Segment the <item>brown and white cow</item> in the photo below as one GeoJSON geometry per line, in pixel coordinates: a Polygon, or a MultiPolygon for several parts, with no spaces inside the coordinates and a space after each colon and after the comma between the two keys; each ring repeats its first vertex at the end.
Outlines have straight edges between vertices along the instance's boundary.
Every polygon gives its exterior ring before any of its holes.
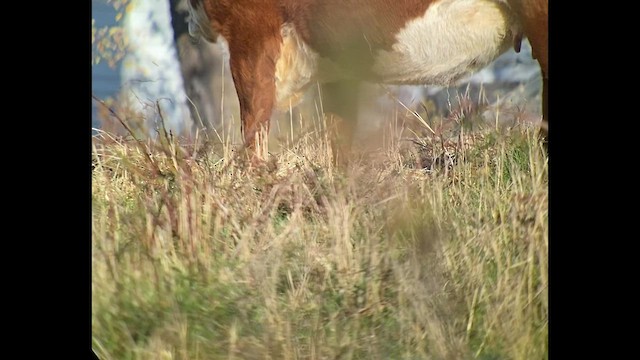
{"type": "Polygon", "coordinates": [[[543,139],[547,138],[548,34],[548,0],[188,0],[190,7],[189,29],[192,36],[201,36],[214,43],[219,35],[226,40],[230,55],[230,67],[239,100],[243,136],[246,146],[251,148],[264,143],[273,109],[277,107],[287,109],[301,99],[301,95],[309,85],[317,81],[323,84],[322,95],[325,108],[343,119],[339,134],[346,144],[350,144],[355,123],[357,85],[362,80],[392,84],[447,85],[486,66],[510,47],[515,46],[517,51],[523,34],[531,41],[534,56],[539,62],[543,76],[543,139]]]}

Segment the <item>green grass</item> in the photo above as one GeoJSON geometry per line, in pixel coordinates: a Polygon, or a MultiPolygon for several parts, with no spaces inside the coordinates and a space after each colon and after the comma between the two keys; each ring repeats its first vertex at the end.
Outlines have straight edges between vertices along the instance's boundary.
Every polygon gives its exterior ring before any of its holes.
{"type": "Polygon", "coordinates": [[[141,144],[103,135],[94,144],[93,197],[93,349],[101,359],[548,359],[548,214],[547,161],[530,128],[519,127],[472,133],[450,141],[422,138],[414,144],[395,140],[356,159],[347,173],[332,167],[326,142],[317,134],[304,136],[288,149],[272,154],[268,166],[254,169],[229,145],[191,153],[191,148],[171,138],[141,144]],[[445,151],[456,156],[448,168],[434,160],[445,151]],[[434,164],[428,172],[418,164],[434,164]]]}

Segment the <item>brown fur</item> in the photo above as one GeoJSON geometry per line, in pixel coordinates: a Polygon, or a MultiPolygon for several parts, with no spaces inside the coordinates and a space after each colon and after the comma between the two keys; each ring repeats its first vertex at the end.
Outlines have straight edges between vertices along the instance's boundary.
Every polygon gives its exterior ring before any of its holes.
{"type": "MultiPolygon", "coordinates": [[[[369,71],[374,60],[373,55],[376,50],[390,49],[399,30],[410,20],[423,15],[425,11],[435,0],[189,0],[192,7],[203,6],[210,21],[211,29],[225,38],[229,45],[231,70],[240,104],[243,136],[247,147],[255,147],[257,141],[266,141],[255,135],[262,130],[268,133],[271,114],[275,104],[275,65],[279,55],[282,38],[280,30],[284,23],[292,23],[303,41],[323,58],[327,58],[351,71],[354,79],[376,80],[369,71]]],[[[543,89],[543,117],[547,121],[548,49],[548,0],[507,0],[520,20],[525,34],[531,42],[534,56],[540,63],[544,80],[543,89]]],[[[338,115],[351,116],[356,112],[341,105],[337,108],[338,115]]],[[[325,86],[339,93],[340,82],[325,86]]],[[[350,89],[354,90],[353,79],[344,83],[350,89]]],[[[543,125],[543,133],[546,138],[546,131],[543,125]]]]}
{"type": "MultiPolygon", "coordinates": [[[[303,39],[307,43],[323,57],[331,59],[352,69],[366,71],[368,66],[373,64],[373,51],[380,49],[390,50],[394,42],[396,33],[410,20],[422,15],[433,0],[409,0],[403,1],[403,6],[397,6],[398,0],[368,0],[364,1],[326,0],[283,0],[281,7],[286,21],[292,22],[303,39]]],[[[370,74],[361,74],[366,79],[370,74]]]]}

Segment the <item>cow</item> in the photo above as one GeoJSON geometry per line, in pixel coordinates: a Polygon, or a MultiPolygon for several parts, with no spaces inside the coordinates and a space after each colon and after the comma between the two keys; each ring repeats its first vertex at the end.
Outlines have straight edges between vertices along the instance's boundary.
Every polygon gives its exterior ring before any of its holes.
{"type": "Polygon", "coordinates": [[[321,83],[323,106],[328,112],[331,124],[336,124],[334,158],[350,146],[354,133],[357,103],[355,98],[360,81],[400,85],[449,85],[459,79],[483,68],[512,46],[518,52],[523,35],[528,38],[532,46],[532,53],[540,65],[543,81],[543,119],[540,134],[546,145],[548,130],[548,0],[189,0],[189,33],[194,37],[202,37],[213,43],[221,36],[228,46],[230,69],[238,97],[241,116],[241,129],[245,146],[250,149],[264,148],[269,129],[270,118],[274,109],[289,109],[300,101],[304,92],[311,84],[321,83]]]}

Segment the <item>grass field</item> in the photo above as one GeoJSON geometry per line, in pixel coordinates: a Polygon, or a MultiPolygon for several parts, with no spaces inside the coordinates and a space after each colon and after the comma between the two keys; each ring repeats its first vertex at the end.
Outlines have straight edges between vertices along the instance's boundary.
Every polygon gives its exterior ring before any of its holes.
{"type": "Polygon", "coordinates": [[[389,130],[378,146],[354,158],[348,171],[333,168],[325,136],[311,130],[272,153],[267,167],[251,168],[240,150],[224,142],[195,147],[161,132],[157,139],[142,142],[101,132],[94,140],[92,196],[93,209],[92,308],[93,351],[102,359],[548,359],[548,176],[546,155],[536,141],[533,126],[521,125],[475,130],[454,126],[450,136],[427,136],[417,131],[389,130]]]}

